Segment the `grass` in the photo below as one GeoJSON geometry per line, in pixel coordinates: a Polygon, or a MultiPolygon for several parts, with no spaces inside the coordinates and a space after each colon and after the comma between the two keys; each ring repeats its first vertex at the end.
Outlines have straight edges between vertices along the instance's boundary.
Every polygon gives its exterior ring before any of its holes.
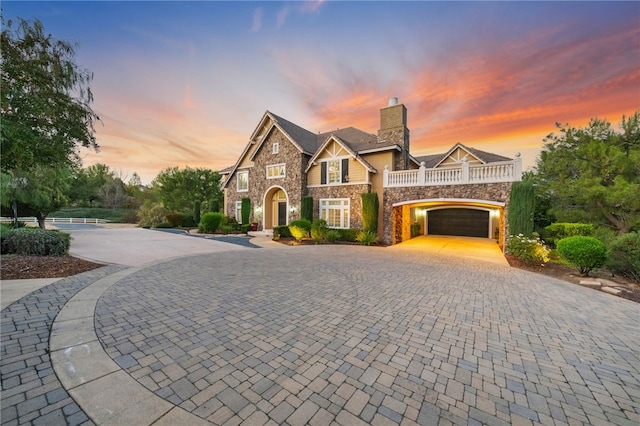
{"type": "Polygon", "coordinates": [[[48,217],[65,218],[95,218],[109,220],[107,221],[117,223],[130,222],[125,218],[135,216],[137,210],[133,209],[120,209],[98,208],[76,207],[72,208],[64,208],[48,215],[48,217]]]}

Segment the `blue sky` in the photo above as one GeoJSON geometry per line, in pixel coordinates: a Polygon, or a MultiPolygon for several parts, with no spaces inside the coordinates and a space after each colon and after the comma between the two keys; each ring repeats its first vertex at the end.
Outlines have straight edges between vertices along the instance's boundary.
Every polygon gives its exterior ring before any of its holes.
{"type": "Polygon", "coordinates": [[[233,165],[266,109],[315,132],[351,126],[376,134],[380,110],[391,96],[397,97],[407,106],[412,152],[416,155],[444,152],[456,142],[509,156],[522,151],[525,166],[532,166],[545,138],[557,122],[585,125],[591,117],[607,118],[614,123],[640,109],[640,2],[369,2],[365,1],[231,2],[212,1],[192,2],[2,2],[4,20],[15,18],[39,19],[55,38],[78,42],[76,62],[93,72],[94,109],[104,121],[96,127],[100,153],[83,150],[84,164],[104,163],[128,176],[136,170],[147,184],[166,166],[221,168],[233,165]]]}

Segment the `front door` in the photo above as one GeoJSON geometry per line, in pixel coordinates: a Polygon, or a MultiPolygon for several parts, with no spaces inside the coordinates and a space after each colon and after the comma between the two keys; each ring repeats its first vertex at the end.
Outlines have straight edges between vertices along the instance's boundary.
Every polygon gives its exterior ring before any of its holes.
{"type": "Polygon", "coordinates": [[[277,225],[279,226],[286,225],[287,219],[287,203],[285,202],[278,202],[278,213],[277,217],[278,222],[277,225]]]}

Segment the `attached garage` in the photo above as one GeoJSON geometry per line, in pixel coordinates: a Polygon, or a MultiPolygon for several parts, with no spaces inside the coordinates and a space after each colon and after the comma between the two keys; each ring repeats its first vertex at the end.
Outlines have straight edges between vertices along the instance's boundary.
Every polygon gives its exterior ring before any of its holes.
{"type": "Polygon", "coordinates": [[[460,208],[444,208],[431,210],[427,211],[427,234],[432,235],[447,235],[476,237],[489,238],[489,230],[490,216],[489,211],[483,210],[460,208]]]}

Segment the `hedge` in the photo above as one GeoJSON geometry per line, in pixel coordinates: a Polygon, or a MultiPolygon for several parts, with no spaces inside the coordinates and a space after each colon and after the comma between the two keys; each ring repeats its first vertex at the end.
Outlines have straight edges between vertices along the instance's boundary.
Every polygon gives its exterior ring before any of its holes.
{"type": "Polygon", "coordinates": [[[67,255],[70,247],[71,235],[55,230],[44,230],[37,228],[24,227],[26,228],[13,229],[2,233],[2,253],[24,255],[47,256],[62,256],[67,255]]]}

